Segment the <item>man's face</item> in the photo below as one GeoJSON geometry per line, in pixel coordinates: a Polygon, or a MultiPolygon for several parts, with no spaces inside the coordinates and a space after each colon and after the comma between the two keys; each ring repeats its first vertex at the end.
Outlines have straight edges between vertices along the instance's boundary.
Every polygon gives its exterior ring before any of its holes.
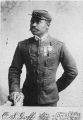
{"type": "Polygon", "coordinates": [[[45,34],[48,30],[48,26],[46,21],[44,20],[39,19],[35,18],[32,18],[31,20],[30,29],[33,35],[36,35],[40,37],[45,34]]]}

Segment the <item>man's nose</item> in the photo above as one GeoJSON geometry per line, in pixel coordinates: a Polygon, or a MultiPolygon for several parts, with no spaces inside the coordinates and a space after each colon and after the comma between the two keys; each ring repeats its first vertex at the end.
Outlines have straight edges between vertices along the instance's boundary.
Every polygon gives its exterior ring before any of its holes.
{"type": "Polygon", "coordinates": [[[35,21],[32,25],[32,26],[36,26],[37,24],[35,21]]]}

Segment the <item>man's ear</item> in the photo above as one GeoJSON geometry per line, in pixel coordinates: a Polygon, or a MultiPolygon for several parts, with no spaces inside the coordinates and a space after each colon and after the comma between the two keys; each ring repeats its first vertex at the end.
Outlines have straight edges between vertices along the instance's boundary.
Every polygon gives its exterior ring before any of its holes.
{"type": "Polygon", "coordinates": [[[50,22],[46,21],[47,26],[49,27],[50,26],[50,22]]]}
{"type": "Polygon", "coordinates": [[[47,31],[49,28],[50,24],[48,22],[47,25],[47,31]]]}
{"type": "Polygon", "coordinates": [[[47,29],[48,31],[49,27],[47,24],[47,29]]]}

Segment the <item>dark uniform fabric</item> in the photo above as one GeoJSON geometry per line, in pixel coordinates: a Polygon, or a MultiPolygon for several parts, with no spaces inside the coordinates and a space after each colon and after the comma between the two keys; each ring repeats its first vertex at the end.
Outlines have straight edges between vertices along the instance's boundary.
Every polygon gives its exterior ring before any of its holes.
{"type": "Polygon", "coordinates": [[[76,76],[77,74],[77,70],[76,65],[74,60],[66,48],[64,43],[57,40],[49,36],[48,36],[47,40],[40,42],[42,41],[37,41],[36,42],[35,37],[30,38],[23,41],[19,42],[14,55],[12,63],[9,69],[9,93],[17,91],[16,92],[20,91],[20,75],[22,71],[21,70],[24,63],[26,67],[26,77],[25,82],[24,82],[22,91],[25,97],[24,101],[24,105],[41,105],[56,104],[59,99],[59,97],[58,92],[59,92],[65,89],[73,80],[76,76]],[[61,63],[64,70],[64,72],[62,76],[56,81],[56,73],[59,63],[61,63]]]}

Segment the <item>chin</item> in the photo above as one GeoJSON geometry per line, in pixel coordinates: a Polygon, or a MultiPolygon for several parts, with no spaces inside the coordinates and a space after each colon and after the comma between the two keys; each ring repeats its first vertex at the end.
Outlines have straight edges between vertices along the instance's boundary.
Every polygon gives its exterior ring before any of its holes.
{"type": "Polygon", "coordinates": [[[42,34],[38,31],[32,31],[31,29],[31,33],[34,35],[36,35],[40,37],[41,35],[42,34]]]}
{"type": "Polygon", "coordinates": [[[31,33],[34,35],[40,36],[38,33],[34,32],[31,33]]]}

